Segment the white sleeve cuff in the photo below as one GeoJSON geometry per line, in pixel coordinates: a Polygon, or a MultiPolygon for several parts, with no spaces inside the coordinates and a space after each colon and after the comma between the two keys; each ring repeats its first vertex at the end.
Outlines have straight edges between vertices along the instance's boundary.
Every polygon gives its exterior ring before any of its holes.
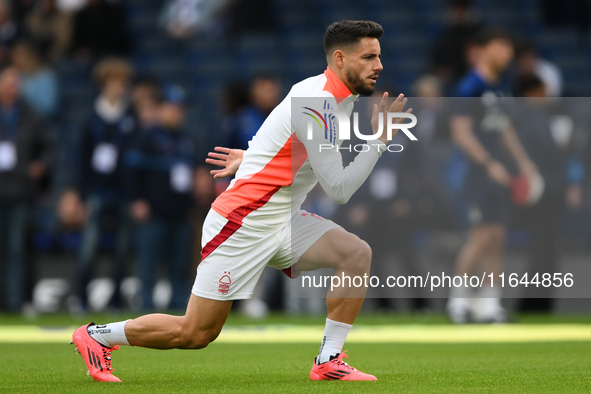
{"type": "Polygon", "coordinates": [[[376,149],[378,153],[378,156],[381,157],[382,153],[386,151],[387,150],[387,146],[385,143],[380,140],[374,140],[370,141],[366,141],[366,144],[372,149],[376,149]]]}

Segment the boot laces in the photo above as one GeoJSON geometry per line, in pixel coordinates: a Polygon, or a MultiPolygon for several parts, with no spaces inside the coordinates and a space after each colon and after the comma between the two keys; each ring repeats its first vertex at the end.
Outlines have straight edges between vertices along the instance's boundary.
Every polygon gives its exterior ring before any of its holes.
{"type": "Polygon", "coordinates": [[[110,355],[111,355],[113,350],[118,350],[119,346],[117,345],[112,348],[110,348],[102,347],[103,357],[104,363],[105,361],[106,368],[109,372],[113,370],[111,366],[112,359],[110,355]]]}
{"type": "Polygon", "coordinates": [[[332,360],[334,362],[340,366],[341,367],[351,371],[355,371],[356,369],[352,367],[345,362],[344,363],[343,358],[348,358],[348,355],[346,354],[347,350],[345,350],[337,355],[337,358],[332,360]]]}

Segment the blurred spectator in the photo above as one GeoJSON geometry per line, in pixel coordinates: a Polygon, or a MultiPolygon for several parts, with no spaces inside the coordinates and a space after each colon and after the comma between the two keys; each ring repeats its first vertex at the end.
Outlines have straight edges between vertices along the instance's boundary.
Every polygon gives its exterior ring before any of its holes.
{"type": "Polygon", "coordinates": [[[87,61],[111,55],[125,55],[130,53],[131,49],[131,44],[127,28],[127,24],[124,11],[120,5],[104,0],[88,0],[87,5],[76,13],[73,20],[73,40],[71,49],[73,53],[78,59],[87,61]]]}
{"type": "Polygon", "coordinates": [[[232,148],[246,150],[248,147],[248,143],[254,136],[267,117],[280,101],[281,85],[277,77],[270,75],[261,75],[254,78],[250,86],[249,93],[249,104],[238,109],[233,117],[224,122],[224,127],[228,127],[224,132],[226,136],[225,146],[232,148]]]}
{"type": "MultiPolygon", "coordinates": [[[[527,75],[520,80],[520,90],[527,99],[518,101],[513,121],[526,150],[539,170],[544,180],[544,191],[540,200],[532,206],[524,207],[521,213],[523,222],[531,235],[531,240],[528,248],[529,266],[527,273],[530,280],[537,274],[541,281],[541,275],[546,273],[552,275],[560,270],[558,266],[558,239],[563,209],[570,196],[581,188],[580,180],[572,177],[569,170],[572,142],[572,129],[567,138],[560,138],[558,127],[564,127],[565,123],[572,125],[572,120],[568,115],[568,101],[548,100],[547,90],[542,80],[535,75],[527,75]],[[557,117],[562,124],[556,123],[557,117]]],[[[526,290],[520,306],[522,312],[551,312],[553,292],[550,288],[532,286],[526,290]]],[[[571,208],[580,209],[583,202],[579,199],[571,208]]]]}
{"type": "Polygon", "coordinates": [[[224,87],[221,103],[223,112],[223,117],[221,125],[222,135],[222,145],[231,140],[230,139],[230,135],[236,127],[237,116],[238,112],[249,104],[249,86],[241,80],[235,79],[227,83],[224,87]]]}
{"type": "Polygon", "coordinates": [[[438,39],[434,44],[431,56],[431,68],[435,75],[442,79],[446,88],[453,85],[458,79],[466,73],[471,65],[467,60],[467,46],[470,40],[483,24],[480,18],[472,8],[472,4],[471,0],[450,0],[448,3],[448,9],[446,25],[440,34],[438,39]]]}
{"type": "Polygon", "coordinates": [[[44,65],[40,55],[35,47],[29,42],[22,41],[16,44],[12,52],[12,58],[14,66],[20,71],[20,76],[22,95],[24,100],[35,109],[35,111],[47,119],[55,115],[58,109],[59,99],[57,77],[52,69],[44,65]]]}
{"type": "MultiPolygon", "coordinates": [[[[547,97],[558,97],[562,96],[562,76],[559,68],[554,64],[540,57],[537,47],[532,43],[526,41],[519,45],[516,52],[517,72],[517,83],[526,80],[532,80],[529,76],[535,76],[541,80],[547,97]]],[[[514,87],[514,92],[516,96],[525,96],[524,92],[519,89],[519,85],[514,87]]]]}
{"type": "MultiPolygon", "coordinates": [[[[479,100],[459,99],[450,122],[453,141],[467,158],[468,168],[462,183],[463,216],[468,227],[467,239],[456,260],[455,275],[473,275],[481,267],[484,272],[496,274],[502,272],[505,250],[506,223],[509,205],[509,188],[512,177],[501,160],[504,155],[503,146],[509,151],[523,175],[530,179],[537,174],[537,169],[521,145],[509,121],[501,98],[505,95],[503,76],[513,56],[514,52],[510,34],[502,28],[490,27],[481,30],[474,38],[476,65],[459,83],[458,95],[465,98],[483,97],[479,100]]],[[[492,286],[484,286],[478,290],[478,298],[472,299],[470,286],[452,287],[447,307],[448,314],[454,323],[465,324],[471,319],[483,323],[505,322],[507,318],[505,310],[501,304],[501,288],[493,282],[492,286]]]]}
{"type": "Polygon", "coordinates": [[[0,0],[0,66],[5,66],[9,62],[10,50],[21,34],[20,28],[17,22],[13,17],[12,9],[8,0],[0,0]]]}
{"type": "Polygon", "coordinates": [[[189,289],[189,274],[192,234],[189,216],[194,203],[193,189],[196,161],[194,143],[184,131],[185,111],[185,91],[177,85],[169,85],[164,89],[163,102],[159,108],[159,125],[143,133],[139,139],[136,147],[126,155],[125,162],[130,171],[131,193],[132,202],[130,208],[131,215],[138,226],[138,249],[139,276],[142,281],[142,307],[147,310],[154,310],[153,291],[160,263],[166,262],[172,287],[172,299],[169,306],[174,309],[180,309],[186,306],[189,289]]]}
{"type": "Polygon", "coordinates": [[[40,0],[30,14],[26,16],[24,23],[25,34],[40,49],[43,56],[52,62],[55,62],[63,57],[67,52],[70,46],[72,37],[72,22],[70,14],[62,12],[56,7],[56,0],[40,0]]]}
{"type": "Polygon", "coordinates": [[[91,273],[97,266],[97,259],[101,243],[102,231],[105,223],[109,230],[116,233],[115,260],[113,267],[113,278],[116,283],[116,291],[113,303],[118,304],[120,281],[129,262],[128,255],[130,240],[131,223],[128,214],[129,210],[126,193],[126,183],[121,164],[121,159],[134,138],[136,123],[129,104],[128,91],[132,74],[132,68],[127,62],[117,59],[105,59],[95,67],[94,76],[101,89],[100,95],[95,101],[94,110],[81,132],[77,148],[78,160],[73,188],[63,194],[60,204],[60,216],[66,225],[75,227],[82,216],[85,218],[82,245],[80,249],[77,286],[82,308],[86,308],[87,300],[86,288],[91,278],[91,273]],[[82,199],[86,207],[82,208],[82,199]]]}
{"type": "Polygon", "coordinates": [[[214,29],[220,13],[232,0],[168,0],[165,4],[160,17],[160,22],[172,38],[179,39],[188,39],[197,33],[214,29]]]}
{"type": "Polygon", "coordinates": [[[420,98],[421,120],[423,121],[414,128],[419,135],[418,139],[422,141],[445,140],[449,140],[449,131],[447,127],[447,119],[443,117],[442,100],[438,99],[444,96],[443,85],[440,79],[435,76],[430,74],[426,74],[417,79],[412,85],[411,90],[413,97],[420,98]]]}
{"type": "Polygon", "coordinates": [[[4,68],[0,73],[0,222],[1,229],[0,249],[3,274],[2,299],[5,307],[12,311],[20,311],[23,299],[23,279],[28,276],[25,271],[26,237],[31,211],[31,204],[36,192],[36,183],[48,170],[50,163],[50,143],[39,117],[29,106],[20,100],[20,93],[18,71],[14,67],[4,68]]]}
{"type": "Polygon", "coordinates": [[[157,125],[158,121],[158,108],[160,104],[162,92],[159,83],[156,78],[149,76],[144,76],[136,79],[133,86],[131,97],[132,105],[137,115],[139,123],[139,128],[142,130],[147,130],[157,125]]]}

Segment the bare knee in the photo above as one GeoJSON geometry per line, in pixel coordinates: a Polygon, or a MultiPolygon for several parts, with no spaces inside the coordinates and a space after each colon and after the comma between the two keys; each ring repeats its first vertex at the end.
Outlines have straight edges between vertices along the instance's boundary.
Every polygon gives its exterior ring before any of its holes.
{"type": "Polygon", "coordinates": [[[202,349],[208,346],[212,342],[219,336],[220,330],[214,329],[200,329],[196,331],[191,331],[185,332],[181,335],[180,340],[180,344],[179,348],[188,349],[202,349]]]}
{"type": "Polygon", "coordinates": [[[194,320],[188,319],[185,315],[176,329],[176,336],[178,344],[177,348],[186,349],[201,349],[206,347],[218,337],[221,331],[222,325],[216,325],[206,328],[198,326],[194,320]]]}
{"type": "Polygon", "coordinates": [[[341,268],[345,271],[354,271],[360,273],[369,273],[371,265],[372,251],[368,243],[358,238],[354,243],[350,244],[344,254],[345,254],[341,268]]]}

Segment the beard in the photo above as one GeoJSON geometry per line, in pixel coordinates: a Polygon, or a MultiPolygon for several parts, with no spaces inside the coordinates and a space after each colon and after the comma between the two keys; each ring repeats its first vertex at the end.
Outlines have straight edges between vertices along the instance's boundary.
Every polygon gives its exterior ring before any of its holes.
{"type": "Polygon", "coordinates": [[[362,79],[359,74],[354,71],[348,68],[345,73],[345,74],[349,82],[354,88],[357,93],[364,96],[371,96],[374,92],[374,86],[366,84],[364,84],[362,79]]]}

